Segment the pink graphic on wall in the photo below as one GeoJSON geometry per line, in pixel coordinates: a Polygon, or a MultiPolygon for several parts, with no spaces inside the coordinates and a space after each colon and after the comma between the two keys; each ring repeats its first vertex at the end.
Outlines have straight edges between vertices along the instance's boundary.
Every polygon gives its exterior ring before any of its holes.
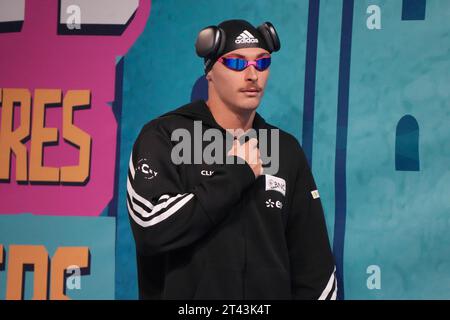
{"type": "Polygon", "coordinates": [[[108,19],[115,22],[114,9],[121,10],[134,2],[111,1],[96,25],[94,11],[82,12],[90,6],[98,11],[100,0],[95,7],[94,1],[71,1],[81,5],[69,8],[67,1],[47,0],[24,0],[23,22],[13,21],[11,29],[0,32],[0,122],[5,132],[9,120],[1,121],[7,104],[11,102],[11,93],[18,88],[29,95],[29,111],[18,103],[12,104],[13,116],[9,125],[13,131],[28,125],[29,135],[20,142],[26,147],[25,181],[18,181],[16,174],[16,154],[11,150],[8,179],[0,179],[0,214],[12,214],[27,213],[51,215],[73,215],[96,216],[101,214],[113,197],[118,127],[111,105],[115,96],[116,59],[127,52],[143,31],[150,13],[151,0],[140,0],[124,24],[107,28],[108,19]],[[61,103],[45,105],[43,126],[57,132],[57,142],[44,144],[41,154],[41,166],[59,173],[58,181],[33,181],[30,177],[31,144],[44,137],[43,131],[33,128],[40,120],[36,107],[42,100],[40,93],[45,92],[49,96],[49,90],[60,90],[61,103]],[[80,147],[63,137],[64,118],[71,117],[72,128],[76,127],[90,139],[88,179],[81,183],[64,183],[61,178],[61,168],[78,165],[80,161],[80,147]],[[69,113],[62,102],[77,101],[70,98],[72,93],[88,93],[90,104],[76,107],[69,113]],[[69,16],[68,21],[76,24],[77,9],[81,8],[81,25],[64,33],[63,14],[69,16]],[[87,33],[83,34],[83,14],[89,20],[86,24],[87,33]]]}

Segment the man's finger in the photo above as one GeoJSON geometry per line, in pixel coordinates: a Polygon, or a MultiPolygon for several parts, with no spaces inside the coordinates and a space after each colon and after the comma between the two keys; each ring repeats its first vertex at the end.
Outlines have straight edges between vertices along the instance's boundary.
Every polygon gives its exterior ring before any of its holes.
{"type": "Polygon", "coordinates": [[[252,145],[257,145],[258,141],[256,138],[250,138],[248,141],[249,144],[252,145]]]}

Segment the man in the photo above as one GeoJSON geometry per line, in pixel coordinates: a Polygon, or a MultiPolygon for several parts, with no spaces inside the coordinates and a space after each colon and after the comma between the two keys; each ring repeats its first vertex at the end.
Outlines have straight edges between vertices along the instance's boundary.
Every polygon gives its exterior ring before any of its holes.
{"type": "Polygon", "coordinates": [[[200,31],[196,44],[197,54],[205,59],[205,71],[208,84],[208,101],[195,101],[150,122],[143,127],[134,145],[129,165],[127,191],[127,203],[137,252],[140,299],[335,299],[337,290],[333,257],[330,248],[319,195],[303,151],[294,137],[266,123],[256,110],[260,103],[267,82],[272,53],[280,48],[278,36],[273,26],[268,22],[257,28],[243,20],[230,20],[200,31]],[[214,151],[214,163],[205,160],[208,143],[213,135],[205,139],[208,133],[216,132],[215,139],[230,141],[214,151]],[[263,162],[263,147],[272,155],[271,162],[279,162],[275,167],[263,162]],[[177,143],[185,132],[194,139],[185,138],[184,146],[190,146],[181,152],[177,143]],[[263,129],[279,139],[264,139],[263,129]]]}

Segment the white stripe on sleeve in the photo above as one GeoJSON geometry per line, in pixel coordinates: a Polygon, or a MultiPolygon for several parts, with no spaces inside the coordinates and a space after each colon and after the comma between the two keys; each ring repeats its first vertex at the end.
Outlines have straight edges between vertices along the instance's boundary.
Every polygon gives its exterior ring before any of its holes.
{"type": "Polygon", "coordinates": [[[319,300],[325,300],[328,295],[331,291],[333,286],[333,284],[335,281],[335,272],[336,268],[335,267],[331,275],[325,288],[322,293],[318,299],[319,300]]]}
{"type": "MultiPolygon", "coordinates": [[[[136,223],[143,227],[147,227],[152,226],[166,219],[174,214],[195,196],[192,194],[182,194],[171,198],[167,201],[156,206],[155,206],[154,210],[159,211],[163,209],[170,203],[181,197],[183,197],[175,205],[163,213],[159,215],[148,221],[145,221],[141,219],[136,215],[127,202],[128,209],[131,216],[136,223]]],[[[152,211],[152,215],[154,214],[152,211]]]]}

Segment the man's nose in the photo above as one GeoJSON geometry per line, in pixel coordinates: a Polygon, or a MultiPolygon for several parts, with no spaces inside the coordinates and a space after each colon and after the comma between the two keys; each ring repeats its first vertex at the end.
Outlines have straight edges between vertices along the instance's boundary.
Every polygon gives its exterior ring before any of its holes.
{"type": "Polygon", "coordinates": [[[251,65],[247,67],[245,71],[246,80],[253,81],[257,81],[258,79],[258,73],[256,69],[253,65],[251,65]]]}

